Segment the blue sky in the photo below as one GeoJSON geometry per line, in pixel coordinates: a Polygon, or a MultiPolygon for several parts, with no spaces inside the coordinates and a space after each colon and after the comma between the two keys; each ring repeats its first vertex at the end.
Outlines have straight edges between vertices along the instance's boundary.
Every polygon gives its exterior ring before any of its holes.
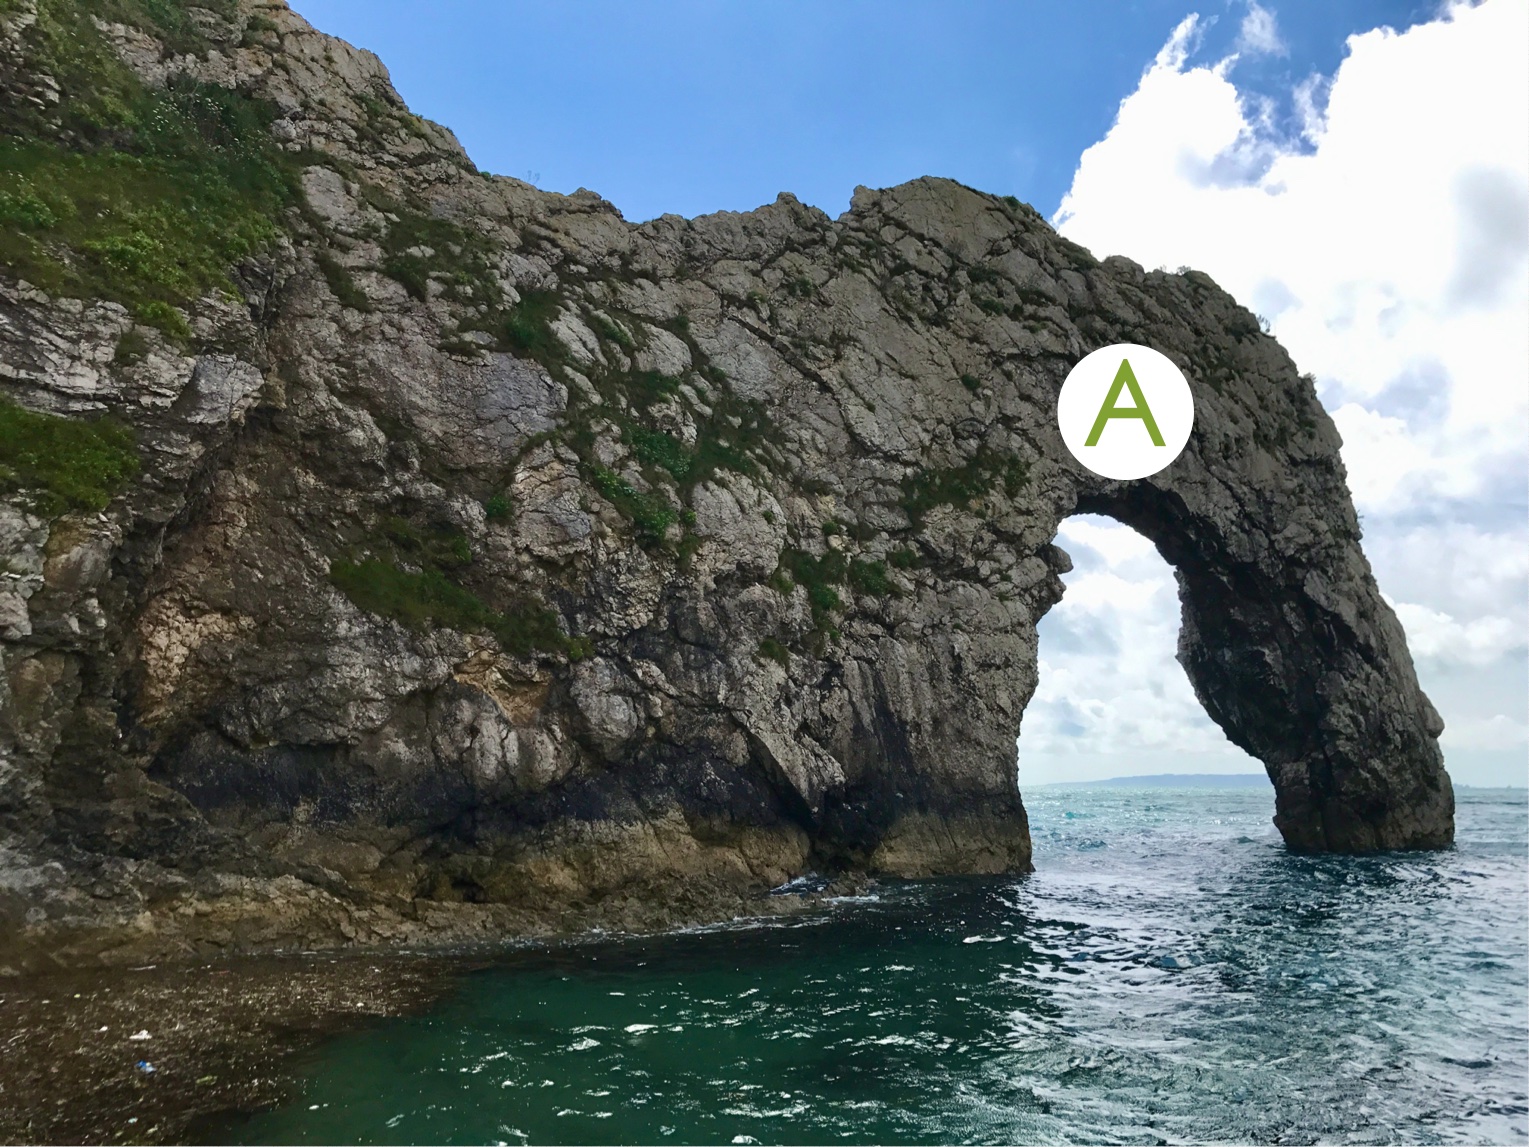
{"type": "MultiPolygon", "coordinates": [[[[316,27],[378,53],[413,110],[453,129],[480,167],[566,193],[586,186],[616,204],[629,220],[754,208],[785,190],[837,216],[857,184],[888,186],[926,174],[944,175],[993,193],[1017,195],[1050,216],[1069,186],[1081,152],[1107,132],[1119,106],[1178,23],[1193,10],[1202,13],[1201,56],[1218,60],[1234,47],[1247,7],[1216,0],[1197,5],[1180,0],[1074,0],[1052,3],[804,2],[732,3],[680,0],[672,3],[408,2],[401,0],[296,0],[295,5],[316,27]]],[[[1346,36],[1386,23],[1402,29],[1436,8],[1406,0],[1337,0],[1279,7],[1279,32],[1288,52],[1240,59],[1237,80],[1247,90],[1272,94],[1285,113],[1293,85],[1313,73],[1330,74],[1341,61],[1346,36]]]]}

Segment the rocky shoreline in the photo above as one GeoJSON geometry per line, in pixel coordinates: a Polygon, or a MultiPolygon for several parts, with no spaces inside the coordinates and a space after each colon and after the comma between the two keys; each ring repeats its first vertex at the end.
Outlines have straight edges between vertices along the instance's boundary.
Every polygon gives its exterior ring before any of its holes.
{"type": "Polygon", "coordinates": [[[0,980],[0,1140],[9,1143],[162,1143],[195,1141],[198,1124],[267,1106],[291,1096],[294,1081],[284,1066],[289,1057],[328,1036],[374,1019],[424,1008],[450,989],[454,978],[475,966],[471,958],[374,953],[369,955],[251,957],[219,962],[66,971],[0,980]]]}
{"type": "Polygon", "coordinates": [[[699,925],[736,925],[818,909],[834,897],[862,893],[871,886],[864,880],[806,880],[739,905],[739,915],[702,918],[649,905],[641,918],[627,917],[628,927],[555,930],[545,922],[535,934],[442,928],[427,932],[434,942],[414,950],[355,937],[327,951],[238,955],[208,961],[179,959],[154,964],[63,968],[26,974],[0,968],[0,1128],[0,1143],[158,1143],[216,1141],[217,1133],[241,1115],[292,1099],[297,1082],[287,1066],[293,1057],[325,1039],[374,1020],[424,1010],[451,991],[457,979],[531,945],[575,944],[699,925]]]}

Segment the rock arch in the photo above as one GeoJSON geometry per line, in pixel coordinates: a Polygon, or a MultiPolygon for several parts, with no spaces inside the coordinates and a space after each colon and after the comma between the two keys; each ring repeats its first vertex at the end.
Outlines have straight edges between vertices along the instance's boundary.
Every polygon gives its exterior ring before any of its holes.
{"type": "Polygon", "coordinates": [[[877,757],[874,784],[849,784],[828,803],[852,808],[861,825],[884,807],[868,867],[900,875],[1027,870],[1029,837],[1012,745],[1037,682],[1037,622],[1061,597],[1070,558],[1053,543],[1062,521],[1077,513],[1099,514],[1121,522],[1149,539],[1176,574],[1182,611],[1177,655],[1203,708],[1233,743],[1264,763],[1276,792],[1275,823],[1289,848],[1307,853],[1442,848],[1453,841],[1454,794],[1438,743],[1443,721],[1418,684],[1402,628],[1381,595],[1361,546],[1360,524],[1348,494],[1336,430],[1316,398],[1311,379],[1299,377],[1282,354],[1275,388],[1263,373],[1232,374],[1211,385],[1194,352],[1178,355],[1195,392],[1198,426],[1176,463],[1152,478],[1125,482],[1102,479],[1073,462],[1049,421],[1031,426],[1042,454],[1034,480],[1048,495],[1011,508],[1031,546],[1016,562],[1029,589],[1005,630],[969,633],[966,622],[952,613],[928,640],[924,671],[950,711],[930,715],[913,691],[898,691],[905,672],[891,662],[867,669],[859,698],[891,698],[897,752],[875,722],[847,721],[836,758],[877,757]]]}
{"type": "MultiPolygon", "coordinates": [[[[993,324],[953,338],[933,326],[918,331],[947,360],[1000,357],[1002,366],[964,382],[994,419],[974,428],[964,391],[936,377],[925,382],[922,431],[940,455],[968,468],[1005,455],[1023,460],[1024,481],[961,507],[931,511],[915,533],[934,573],[917,582],[919,604],[878,607],[866,640],[843,647],[836,685],[847,695],[837,725],[815,734],[843,772],[826,791],[816,833],[876,869],[904,875],[1027,869],[1031,850],[1012,746],[1037,681],[1037,622],[1060,597],[1069,559],[1053,543],[1062,520],[1080,511],[1110,516],[1149,538],[1177,574],[1182,610],[1179,656],[1200,702],[1232,742],[1265,763],[1277,794],[1275,823],[1292,850],[1345,852],[1444,847],[1453,841],[1453,793],[1437,740],[1444,722],[1419,687],[1402,629],[1380,593],[1364,553],[1334,424],[1305,376],[1250,314],[1201,274],[1149,272],[1121,257],[1096,263],[1035,229],[1012,241],[983,234],[992,201],[939,181],[925,180],[886,192],[860,192],[847,219],[863,231],[917,236],[922,251],[968,259],[986,241],[989,264],[1003,266],[1037,298],[1045,290],[1076,322],[1065,350],[993,324]],[[1065,448],[1055,423],[1055,397],[1071,364],[1098,346],[1146,342],[1175,360],[1191,384],[1197,423],[1183,454],[1158,475],[1136,481],[1108,481],[1080,466],[1065,448]],[[941,411],[946,389],[958,396],[941,411]]],[[[852,426],[833,462],[843,503],[874,521],[881,457],[898,443],[852,426]]],[[[864,416],[826,378],[820,386],[785,391],[818,428],[864,416]]],[[[882,329],[863,321],[856,335],[889,373],[913,357],[886,322],[888,352],[872,343],[882,329]]],[[[857,403],[883,398],[866,372],[850,392],[857,403]]],[[[994,291],[981,273],[972,290],[994,291]]]]}
{"type": "Polygon", "coordinates": [[[0,885],[0,945],[77,951],[155,954],[231,942],[225,919],[275,945],[465,937],[582,921],[629,929],[756,911],[762,891],[816,866],[913,876],[1027,870],[1031,851],[1013,744],[1036,681],[1036,622],[1062,594],[1058,524],[1079,510],[1111,515],[1149,537],[1179,574],[1184,613],[1180,656],[1211,718],[1270,768],[1283,836],[1296,849],[1352,851],[1448,845],[1454,800],[1436,740],[1443,723],[1418,687],[1403,635],[1365,562],[1333,424],[1282,348],[1207,277],[1093,258],[1020,203],[933,178],[857,195],[837,220],[786,196],[754,212],[630,224],[590,191],[563,197],[477,173],[446,133],[408,131],[406,156],[346,119],[386,85],[374,65],[323,72],[311,60],[358,57],[287,15],[282,53],[239,86],[294,111],[283,130],[316,131],[363,187],[309,170],[310,213],[288,213],[294,233],[262,262],[245,309],[209,294],[191,325],[244,350],[189,357],[106,300],[58,300],[0,275],[0,348],[7,396],[58,415],[105,411],[134,426],[144,468],[104,512],[37,517],[24,498],[0,497],[0,540],[14,583],[0,599],[0,885]],[[1197,427],[1180,459],[1150,480],[1108,482],[1075,465],[1055,429],[1055,397],[1070,367],[1092,349],[1124,342],[1148,344],[1179,363],[1195,394],[1197,427]],[[410,253],[424,222],[453,240],[429,267],[452,291],[420,299],[369,234],[382,227],[410,253]],[[138,364],[119,355],[130,332],[156,349],[138,364]],[[147,933],[137,923],[144,903],[166,904],[147,933]],[[237,402],[202,399],[234,378],[237,402]],[[371,204],[408,200],[407,218],[371,204]]]}
{"type": "MultiPolygon", "coordinates": [[[[1444,722],[1419,687],[1403,630],[1380,593],[1361,547],[1362,531],[1349,494],[1337,430],[1317,397],[1315,385],[1248,313],[1200,273],[1147,272],[1123,257],[1094,264],[1066,245],[1075,269],[1054,270],[1048,289],[1075,320],[1077,335],[1063,356],[1036,355],[992,376],[994,392],[1019,391],[984,444],[967,452],[1012,450],[1026,457],[1030,471],[1018,497],[988,499],[987,531],[1012,546],[1019,596],[1005,631],[1001,619],[986,631],[970,690],[948,690],[944,747],[904,738],[923,750],[921,770],[960,774],[959,797],[943,803],[948,821],[971,816],[971,789],[984,788],[992,809],[1003,808],[1017,779],[1012,742],[1036,683],[1036,623],[1060,596],[1068,559],[1052,544],[1062,520],[1076,513],[1102,513],[1151,539],[1176,574],[1183,611],[1178,656],[1200,701],[1231,741],[1264,763],[1277,793],[1275,824],[1292,850],[1345,852],[1444,847],[1453,841],[1454,794],[1437,741],[1444,722]],[[1063,444],[1055,422],[1055,398],[1069,365],[1098,346],[1144,341],[1174,359],[1191,383],[1196,425],[1183,454],[1158,475],[1135,481],[1109,481],[1079,466],[1063,444]],[[931,763],[931,757],[959,758],[961,765],[931,763]]],[[[858,197],[850,215],[917,234],[927,249],[970,256],[984,236],[980,198],[929,180],[858,197]]],[[[1029,245],[1027,235],[999,263],[1040,290],[1040,267],[1059,253],[1029,245]]],[[[978,544],[971,567],[940,587],[956,596],[987,575],[978,544]]],[[[948,618],[940,639],[958,646],[970,620],[948,618]]],[[[990,821],[980,820],[974,838],[991,839],[990,821]]],[[[938,652],[929,664],[943,666],[960,657],[938,652]]]]}
{"type": "Polygon", "coordinates": [[[1176,573],[1182,613],[1178,658],[1204,708],[1233,743],[1264,762],[1276,791],[1276,824],[1288,845],[1296,850],[1349,852],[1445,846],[1453,840],[1453,792],[1436,742],[1444,723],[1418,685],[1399,625],[1377,591],[1349,512],[1351,531],[1330,531],[1318,546],[1318,531],[1272,522],[1273,506],[1260,515],[1228,512],[1230,504],[1207,496],[1208,485],[1178,472],[1149,482],[1085,484],[1075,509],[1113,517],[1149,538],[1176,573]]]}

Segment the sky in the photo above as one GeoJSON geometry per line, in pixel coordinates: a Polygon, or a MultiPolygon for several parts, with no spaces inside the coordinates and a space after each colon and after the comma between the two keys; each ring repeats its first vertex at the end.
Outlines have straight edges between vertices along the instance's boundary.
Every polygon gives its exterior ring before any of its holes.
{"type": "MultiPolygon", "coordinates": [[[[451,128],[480,167],[565,193],[584,186],[600,193],[630,220],[757,208],[785,190],[835,216],[846,210],[855,185],[889,186],[928,174],[946,176],[996,194],[1013,194],[1050,215],[1068,189],[1081,152],[1107,133],[1119,108],[1176,25],[1194,8],[1179,0],[962,0],[751,0],[582,0],[577,4],[489,0],[291,0],[315,26],[379,54],[411,109],[451,128]]],[[[1382,23],[1407,24],[1433,10],[1412,0],[1319,0],[1281,31],[1293,54],[1250,59],[1244,69],[1264,87],[1292,86],[1314,69],[1327,74],[1342,60],[1344,36],[1382,23]]],[[[1224,53],[1237,41],[1245,11],[1215,1],[1203,14],[1204,53],[1224,53]]]]}
{"type": "MultiPolygon", "coordinates": [[[[1291,100],[1303,120],[1294,135],[1265,109],[1275,97],[1238,83],[1244,58],[1288,52],[1278,9],[1244,9],[1262,35],[1245,37],[1232,54],[1203,54],[1202,19],[1186,16],[1165,39],[1103,137],[1084,151],[1053,220],[1062,232],[1099,254],[1122,253],[1149,267],[1198,266],[1266,319],[1302,370],[1310,370],[1344,440],[1343,455],[1377,581],[1402,621],[1422,684],[1447,722],[1441,742],[1453,778],[1465,784],[1525,783],[1529,776],[1529,463],[1529,2],[1488,0],[1397,31],[1376,29],[1351,38],[1335,72],[1296,83],[1291,100]]],[[[1021,740],[1021,776],[1028,739],[1052,773],[1109,765],[1067,758],[1104,749],[1198,745],[1207,772],[1253,764],[1217,739],[1179,672],[1153,697],[1141,664],[1170,656],[1177,629],[1171,576],[1151,548],[1119,528],[1075,519],[1065,524],[1060,544],[1082,560],[1062,606],[1042,622],[1041,684],[1021,740]],[[1126,579],[1145,602],[1132,611],[1112,605],[1110,578],[1126,579]],[[1079,649],[1079,633],[1105,633],[1127,654],[1112,659],[1103,640],[1079,649]],[[1111,728],[1087,716],[1118,689],[1111,728]]]]}
{"type": "MultiPolygon", "coordinates": [[[[378,53],[413,110],[453,129],[479,167],[559,191],[593,188],[633,220],[755,208],[785,190],[837,216],[857,185],[887,186],[930,173],[1026,200],[1098,257],[1122,253],[1149,267],[1196,266],[1265,318],[1335,417],[1375,576],[1406,629],[1421,681],[1445,719],[1445,759],[1457,784],[1529,784],[1529,52],[1529,0],[1487,0],[1475,6],[1371,0],[1262,4],[1248,0],[1072,0],[1049,3],[801,2],[437,2],[427,8],[400,0],[294,0],[314,25],[378,53]]],[[[1019,738],[1021,785],[1144,773],[1259,771],[1206,717],[1173,655],[1180,616],[1171,572],[1148,541],[1114,522],[1081,516],[1065,522],[1058,540],[1076,561],[1064,601],[1041,621],[1041,681],[1019,738]]]]}

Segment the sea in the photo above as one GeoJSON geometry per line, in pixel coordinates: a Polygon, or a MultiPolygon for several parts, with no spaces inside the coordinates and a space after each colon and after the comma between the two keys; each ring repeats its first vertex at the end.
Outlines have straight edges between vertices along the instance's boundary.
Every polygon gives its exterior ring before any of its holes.
{"type": "Polygon", "coordinates": [[[333,1038],[293,1064],[302,1088],[288,1104],[213,1127],[213,1139],[255,1143],[1214,1143],[1529,1143],[1529,807],[1524,790],[1459,789],[1456,844],[1450,851],[1349,857],[1292,855],[1272,827],[1273,789],[1176,784],[1170,776],[1155,784],[1032,787],[1026,794],[1036,852],[1031,876],[886,883],[802,915],[650,937],[606,937],[512,950],[469,975],[429,1013],[389,1020],[333,1038]]]}

